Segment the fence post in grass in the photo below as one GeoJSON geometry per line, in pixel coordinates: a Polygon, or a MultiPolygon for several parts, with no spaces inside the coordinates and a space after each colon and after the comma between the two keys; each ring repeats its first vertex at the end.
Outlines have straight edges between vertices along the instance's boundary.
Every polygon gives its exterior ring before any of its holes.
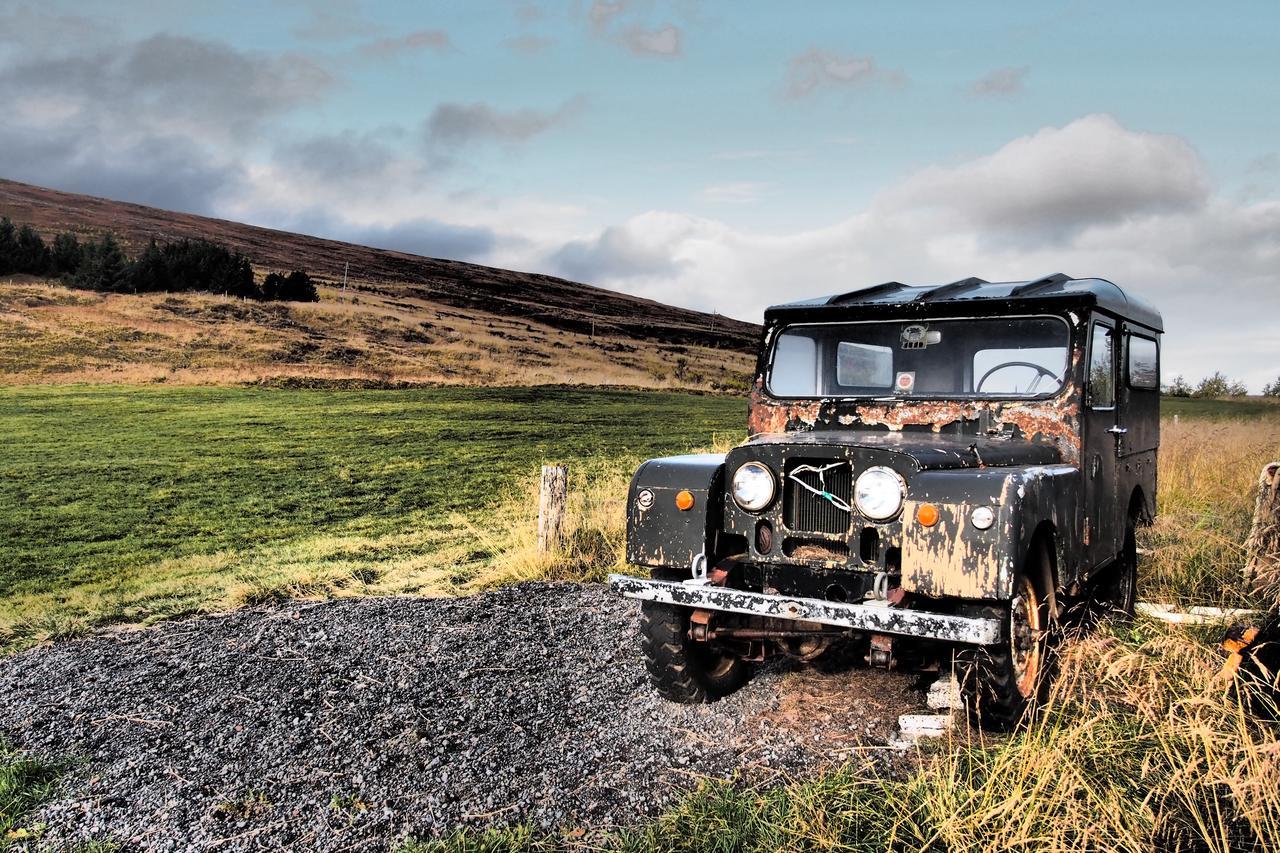
{"type": "Polygon", "coordinates": [[[540,554],[558,551],[562,545],[564,520],[567,500],[567,487],[568,467],[564,465],[543,465],[541,471],[541,481],[538,526],[537,547],[540,554]]]}
{"type": "Polygon", "coordinates": [[[1280,603],[1280,462],[1273,462],[1264,466],[1259,477],[1258,488],[1252,525],[1246,544],[1246,575],[1253,589],[1280,603]]]}

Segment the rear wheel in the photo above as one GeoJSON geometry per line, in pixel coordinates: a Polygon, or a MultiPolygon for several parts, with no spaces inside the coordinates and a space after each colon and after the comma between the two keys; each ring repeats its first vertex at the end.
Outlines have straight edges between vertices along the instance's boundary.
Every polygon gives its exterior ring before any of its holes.
{"type": "Polygon", "coordinates": [[[1138,559],[1136,541],[1136,516],[1131,514],[1127,522],[1122,549],[1116,560],[1101,573],[1093,587],[1092,604],[1099,616],[1118,616],[1125,619],[1133,617],[1135,611],[1138,568],[1138,559]]]}
{"type": "Polygon", "coordinates": [[[714,701],[738,689],[750,678],[751,665],[737,656],[719,649],[712,642],[695,642],[690,637],[690,609],[647,601],[642,603],[641,618],[642,647],[651,679],[658,692],[671,701],[687,704],[704,703],[714,701]]]}
{"type": "Polygon", "coordinates": [[[971,719],[981,727],[1002,730],[1016,725],[1032,705],[1043,699],[1050,679],[1051,651],[1049,637],[1054,617],[1052,556],[1047,539],[1042,537],[1032,546],[1023,570],[1015,579],[1013,597],[1006,606],[981,605],[966,608],[967,615],[1002,618],[1006,639],[996,644],[966,650],[960,654],[962,687],[971,719]]]}

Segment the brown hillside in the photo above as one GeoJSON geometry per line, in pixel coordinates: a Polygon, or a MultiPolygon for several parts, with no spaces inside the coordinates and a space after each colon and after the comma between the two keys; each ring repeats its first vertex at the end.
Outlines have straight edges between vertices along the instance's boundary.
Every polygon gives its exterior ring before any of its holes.
{"type": "Polygon", "coordinates": [[[744,388],[760,333],[757,326],[550,277],[422,257],[68,193],[0,180],[0,216],[31,224],[47,236],[68,230],[84,234],[111,232],[133,251],[150,239],[205,238],[231,245],[252,259],[259,276],[270,270],[306,269],[320,280],[320,303],[255,303],[209,294],[111,295],[72,290],[55,283],[18,276],[0,282],[0,382],[89,381],[215,383],[287,379],[355,380],[465,384],[621,384],[651,387],[744,388]],[[346,292],[338,286],[347,262],[352,270],[346,292]]]}
{"type": "Polygon", "coordinates": [[[81,233],[113,232],[128,247],[139,247],[150,239],[199,238],[222,242],[244,253],[262,270],[303,268],[331,284],[341,281],[345,263],[362,286],[387,295],[409,296],[447,305],[536,321],[558,328],[589,331],[594,319],[597,332],[679,344],[700,344],[750,353],[758,343],[758,325],[672,306],[549,276],[518,272],[461,262],[430,258],[54,190],[0,179],[0,214],[18,223],[30,223],[47,236],[64,229],[81,233]]]}

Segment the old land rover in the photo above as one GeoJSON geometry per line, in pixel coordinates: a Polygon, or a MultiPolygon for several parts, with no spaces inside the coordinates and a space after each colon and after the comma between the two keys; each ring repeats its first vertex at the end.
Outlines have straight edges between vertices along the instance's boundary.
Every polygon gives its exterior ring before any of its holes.
{"type": "Polygon", "coordinates": [[[890,283],[769,309],[749,406],[749,439],[728,452],[653,459],[636,470],[628,495],[627,560],[649,577],[611,576],[614,591],[642,601],[642,646],[657,691],[678,702],[710,702],[743,684],[754,663],[775,652],[813,660],[833,646],[857,649],[872,665],[956,666],[969,712],[983,724],[1003,728],[1016,722],[1046,687],[1054,626],[1076,604],[1131,613],[1138,571],[1134,529],[1152,519],[1156,496],[1161,318],[1158,312],[1109,281],[1056,274],[1030,281],[993,283],[975,277],[931,287],[890,283]]]}

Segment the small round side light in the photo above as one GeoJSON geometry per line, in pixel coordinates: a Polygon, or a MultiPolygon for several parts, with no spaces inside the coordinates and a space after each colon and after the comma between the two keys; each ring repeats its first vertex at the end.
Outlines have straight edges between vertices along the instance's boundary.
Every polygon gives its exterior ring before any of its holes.
{"type": "Polygon", "coordinates": [[[922,526],[931,527],[937,524],[940,518],[939,510],[936,505],[929,503],[920,504],[916,514],[917,520],[922,526]]]}
{"type": "Polygon", "coordinates": [[[995,518],[995,512],[989,507],[981,506],[974,509],[971,514],[971,522],[974,527],[980,530],[985,530],[989,528],[993,525],[995,518]]]}
{"type": "Polygon", "coordinates": [[[681,511],[687,511],[693,508],[695,501],[694,495],[688,490],[680,490],[675,496],[675,503],[677,508],[681,511]]]}

